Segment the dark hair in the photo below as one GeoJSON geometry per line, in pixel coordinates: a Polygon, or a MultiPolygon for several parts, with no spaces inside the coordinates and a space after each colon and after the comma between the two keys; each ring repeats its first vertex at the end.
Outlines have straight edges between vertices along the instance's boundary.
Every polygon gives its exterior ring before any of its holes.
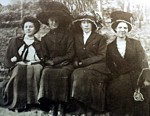
{"type": "Polygon", "coordinates": [[[35,18],[31,16],[27,16],[23,18],[21,25],[22,29],[24,28],[24,24],[27,22],[32,22],[34,25],[36,30],[35,33],[37,33],[39,31],[40,27],[40,22],[35,18]]]}
{"type": "Polygon", "coordinates": [[[126,23],[128,26],[128,32],[130,32],[132,28],[131,25],[123,21],[116,21],[118,22],[114,22],[111,26],[112,28],[116,33],[116,30],[115,30],[119,23],[122,22],[126,23]]]}
{"type": "MultiPolygon", "coordinates": [[[[82,32],[82,28],[80,27],[81,23],[81,21],[79,21],[75,22],[72,26],[72,31],[76,33],[82,32]]],[[[92,25],[92,31],[91,29],[92,32],[96,30],[96,27],[93,22],[90,21],[92,25]]]]}

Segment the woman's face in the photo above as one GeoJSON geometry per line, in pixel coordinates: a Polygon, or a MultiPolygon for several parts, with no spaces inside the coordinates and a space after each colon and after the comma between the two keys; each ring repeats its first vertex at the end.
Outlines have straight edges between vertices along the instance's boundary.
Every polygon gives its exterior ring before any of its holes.
{"type": "Polygon", "coordinates": [[[29,36],[33,36],[34,35],[36,30],[34,24],[35,23],[29,22],[25,22],[24,27],[23,29],[25,34],[29,36]]]}
{"type": "Polygon", "coordinates": [[[115,30],[116,30],[116,33],[118,37],[122,38],[126,37],[126,35],[128,32],[128,26],[125,22],[122,22],[118,23],[118,24],[115,30]]]}
{"type": "Polygon", "coordinates": [[[92,23],[91,22],[87,20],[83,20],[82,22],[81,20],[81,26],[80,24],[82,31],[83,29],[83,32],[87,33],[91,31],[92,31],[92,23]]]}
{"type": "Polygon", "coordinates": [[[49,28],[52,29],[56,29],[59,25],[58,19],[54,18],[49,18],[48,20],[49,28]]]}

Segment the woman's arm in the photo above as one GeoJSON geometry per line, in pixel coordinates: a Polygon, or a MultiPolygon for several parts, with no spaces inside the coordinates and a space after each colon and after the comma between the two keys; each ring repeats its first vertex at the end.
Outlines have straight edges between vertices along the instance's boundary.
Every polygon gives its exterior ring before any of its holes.
{"type": "Polygon", "coordinates": [[[106,56],[106,52],[107,48],[106,39],[102,36],[101,35],[102,38],[99,43],[97,50],[97,55],[83,60],[81,62],[83,63],[80,65],[85,66],[87,66],[91,64],[97,63],[103,61],[105,61],[106,56]]]}
{"type": "MultiPolygon", "coordinates": [[[[149,67],[147,57],[145,52],[140,42],[141,41],[137,41],[136,46],[138,58],[138,62],[141,68],[141,70],[146,69],[150,68],[149,67]]],[[[149,69],[148,71],[144,71],[146,72],[143,78],[144,78],[145,82],[144,80],[144,85],[147,86],[149,86],[150,84],[150,80],[149,69]]]]}
{"type": "Polygon", "coordinates": [[[17,49],[17,45],[18,47],[17,43],[17,39],[20,39],[18,38],[14,38],[10,40],[8,46],[6,53],[5,59],[4,62],[6,68],[9,68],[13,66],[19,61],[20,61],[20,59],[17,49]]]}
{"type": "Polygon", "coordinates": [[[54,64],[58,64],[64,61],[66,62],[67,60],[69,62],[73,60],[74,54],[74,41],[72,36],[71,35],[67,35],[66,37],[67,41],[66,47],[67,45],[66,54],[64,56],[56,57],[52,59],[54,63],[54,64]]]}

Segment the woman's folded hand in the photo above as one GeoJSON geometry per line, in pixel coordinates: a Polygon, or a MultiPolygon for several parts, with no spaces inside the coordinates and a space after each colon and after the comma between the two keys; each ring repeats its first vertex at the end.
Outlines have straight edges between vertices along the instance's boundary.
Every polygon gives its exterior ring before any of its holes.
{"type": "Polygon", "coordinates": [[[48,60],[45,62],[46,64],[47,65],[53,66],[54,64],[55,63],[51,60],[48,60]]]}
{"type": "Polygon", "coordinates": [[[146,80],[145,79],[144,84],[145,87],[150,86],[150,82],[146,80]]]}
{"type": "Polygon", "coordinates": [[[15,56],[11,58],[11,62],[16,62],[17,61],[17,57],[15,56]]]}
{"type": "Polygon", "coordinates": [[[15,64],[27,65],[26,64],[26,63],[22,61],[20,61],[15,64]]]}

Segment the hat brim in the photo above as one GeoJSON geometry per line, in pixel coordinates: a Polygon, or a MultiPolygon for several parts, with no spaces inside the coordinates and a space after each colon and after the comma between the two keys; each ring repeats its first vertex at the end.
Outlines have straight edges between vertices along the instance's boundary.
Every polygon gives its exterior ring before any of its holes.
{"type": "Polygon", "coordinates": [[[123,22],[125,22],[128,26],[128,31],[129,33],[132,29],[132,24],[124,20],[117,20],[111,24],[111,27],[114,31],[115,32],[117,31],[115,30],[118,24],[118,23],[123,22]]]}
{"type": "Polygon", "coordinates": [[[95,21],[89,18],[80,18],[82,19],[77,19],[73,21],[73,23],[74,25],[79,22],[87,20],[94,24],[95,28],[96,31],[98,28],[98,27],[95,21]]]}
{"type": "Polygon", "coordinates": [[[56,11],[46,12],[42,12],[37,15],[37,19],[42,23],[48,25],[48,19],[51,17],[57,17],[60,22],[61,24],[61,22],[67,24],[71,23],[72,19],[71,15],[66,13],[63,11],[58,11],[54,10],[56,11]]]}

